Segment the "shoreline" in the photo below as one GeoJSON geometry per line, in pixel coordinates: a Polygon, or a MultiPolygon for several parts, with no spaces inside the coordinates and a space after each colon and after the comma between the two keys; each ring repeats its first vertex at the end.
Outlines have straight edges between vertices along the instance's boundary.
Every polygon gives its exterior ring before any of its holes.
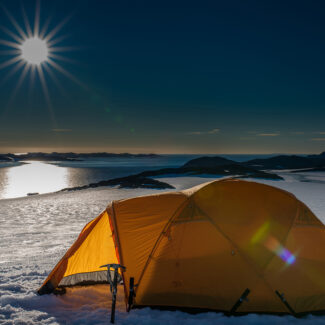
{"type": "Polygon", "coordinates": [[[220,156],[210,156],[200,157],[189,160],[184,164],[180,164],[179,167],[172,167],[171,161],[174,165],[176,161],[160,160],[161,156],[150,154],[133,155],[129,154],[111,154],[105,153],[91,154],[57,153],[46,154],[42,153],[24,154],[23,160],[27,155],[31,159],[40,156],[47,159],[42,161],[35,160],[0,162],[0,168],[21,167],[12,172],[8,170],[1,175],[0,182],[2,186],[3,196],[0,200],[14,199],[68,191],[77,191],[90,188],[111,187],[137,189],[145,188],[157,190],[173,189],[173,185],[164,181],[169,177],[206,177],[210,178],[231,177],[246,179],[252,178],[256,181],[271,180],[284,181],[281,175],[290,173],[303,182],[321,183],[325,182],[321,176],[319,180],[312,174],[316,172],[321,173],[325,167],[310,167],[306,169],[306,165],[314,165],[325,164],[324,153],[319,155],[306,157],[286,155],[263,159],[255,159],[239,162],[220,156]],[[158,165],[147,164],[137,165],[139,161],[149,157],[150,159],[158,159],[158,165]],[[85,156],[86,160],[80,163],[77,159],[81,155],[85,156]],[[60,157],[65,159],[58,161],[48,159],[60,157]],[[303,165],[304,167],[296,168],[297,165],[303,165]],[[273,168],[262,168],[267,165],[273,168]],[[74,160],[66,158],[70,155],[74,160]],[[117,165],[112,167],[112,161],[117,165]],[[284,165],[290,167],[284,169],[284,165]],[[303,175],[308,172],[309,176],[303,175]]]}
{"type": "MultiPolygon", "coordinates": [[[[172,174],[158,175],[151,178],[158,181],[164,180],[168,184],[175,187],[175,183],[180,183],[176,180],[182,181],[184,179],[193,179],[195,184],[195,179],[201,179],[203,183],[208,181],[231,177],[235,177],[239,179],[256,182],[271,182],[275,184],[278,182],[288,182],[288,176],[300,183],[305,184],[303,183],[325,184],[325,171],[318,172],[319,176],[324,176],[324,181],[320,180],[308,179],[307,176],[314,176],[311,172],[306,175],[300,174],[306,172],[303,170],[286,170],[276,170],[284,180],[280,180],[263,178],[257,178],[243,177],[239,175],[215,175],[209,174],[187,175],[180,175],[172,174]]],[[[11,200],[26,200],[36,198],[40,198],[61,193],[76,193],[85,191],[104,190],[108,190],[112,189],[119,190],[123,189],[132,191],[136,194],[137,191],[146,189],[151,190],[158,194],[164,191],[172,191],[179,190],[176,188],[149,188],[120,187],[117,185],[106,185],[90,186],[93,184],[87,184],[87,185],[68,188],[63,188],[55,191],[31,195],[27,195],[15,197],[4,198],[0,198],[0,202],[11,200]]],[[[274,170],[268,170],[268,172],[274,172],[274,170]]],[[[103,182],[102,180],[94,184],[103,182]]]]}
{"type": "Polygon", "coordinates": [[[29,163],[26,162],[24,162],[18,161],[20,162],[16,161],[18,162],[14,161],[16,162],[7,162],[3,161],[5,162],[0,162],[0,169],[3,168],[4,168],[16,167],[21,166],[29,163]]]}

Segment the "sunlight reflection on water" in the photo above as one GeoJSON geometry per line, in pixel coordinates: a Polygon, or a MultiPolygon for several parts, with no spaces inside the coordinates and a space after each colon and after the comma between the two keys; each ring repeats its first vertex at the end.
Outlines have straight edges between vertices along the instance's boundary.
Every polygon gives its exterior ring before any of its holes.
{"type": "Polygon", "coordinates": [[[29,161],[25,164],[17,167],[6,168],[6,172],[3,181],[4,185],[0,191],[0,197],[5,198],[11,198],[25,196],[29,193],[44,193],[56,191],[68,186],[68,172],[67,168],[57,166],[37,161],[29,161]]]}
{"type": "MultiPolygon", "coordinates": [[[[71,187],[81,186],[96,182],[113,178],[126,176],[140,172],[148,169],[148,166],[129,166],[118,161],[112,167],[110,161],[106,164],[99,165],[99,167],[87,167],[87,163],[83,161],[83,167],[80,167],[80,163],[71,163],[66,166],[58,165],[54,162],[27,161],[27,163],[19,166],[4,167],[0,168],[0,199],[13,198],[25,196],[29,193],[38,193],[40,194],[58,191],[64,188],[71,187]]],[[[90,162],[88,166],[94,166],[94,162],[90,162]]],[[[160,168],[158,167],[150,167],[153,168],[160,168]]]]}

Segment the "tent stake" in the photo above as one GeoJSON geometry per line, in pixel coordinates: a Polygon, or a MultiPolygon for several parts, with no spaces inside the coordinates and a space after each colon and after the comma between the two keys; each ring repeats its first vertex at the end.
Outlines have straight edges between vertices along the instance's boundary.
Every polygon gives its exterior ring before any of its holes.
{"type": "Polygon", "coordinates": [[[135,296],[134,285],[134,277],[130,277],[129,291],[129,295],[128,302],[127,312],[130,312],[130,308],[131,309],[133,304],[133,300],[135,296]]]}
{"type": "Polygon", "coordinates": [[[281,295],[280,292],[276,290],[275,292],[276,294],[288,309],[291,313],[293,316],[297,317],[296,313],[295,312],[288,302],[284,297],[284,296],[283,292],[281,295]]]}
{"type": "Polygon", "coordinates": [[[231,314],[235,313],[238,308],[242,303],[245,300],[247,300],[247,296],[249,295],[250,291],[251,290],[247,288],[243,293],[239,299],[237,301],[230,311],[230,315],[231,314]]]}
{"type": "Polygon", "coordinates": [[[106,264],[99,267],[106,267],[107,269],[107,275],[108,281],[110,285],[110,290],[112,294],[112,298],[111,317],[110,321],[113,325],[115,321],[115,308],[116,304],[117,288],[118,276],[118,272],[119,268],[120,268],[122,272],[126,270],[127,269],[123,266],[119,264],[106,264]],[[111,271],[113,271],[113,278],[112,280],[111,271]]]}

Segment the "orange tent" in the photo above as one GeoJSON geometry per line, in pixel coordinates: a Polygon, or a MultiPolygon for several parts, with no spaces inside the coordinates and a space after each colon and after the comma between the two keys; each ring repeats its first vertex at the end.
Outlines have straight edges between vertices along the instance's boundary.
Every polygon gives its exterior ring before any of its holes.
{"type": "Polygon", "coordinates": [[[105,282],[107,271],[99,268],[102,264],[119,263],[127,267],[123,275],[126,298],[128,298],[130,276],[135,279],[136,289],[135,306],[161,306],[184,307],[217,310],[232,313],[261,312],[266,313],[298,313],[325,311],[325,239],[324,226],[305,205],[288,192],[259,183],[230,179],[206,183],[187,190],[139,197],[112,202],[103,213],[86,225],[76,241],[53,270],[39,290],[40,294],[53,292],[57,287],[105,282]]]}

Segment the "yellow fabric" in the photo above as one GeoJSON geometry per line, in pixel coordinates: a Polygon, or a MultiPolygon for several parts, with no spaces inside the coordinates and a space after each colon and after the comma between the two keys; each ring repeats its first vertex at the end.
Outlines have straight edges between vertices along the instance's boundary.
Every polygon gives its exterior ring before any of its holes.
{"type": "Polygon", "coordinates": [[[75,242],[58,263],[45,281],[40,289],[50,283],[52,288],[56,288],[64,277],[76,274],[106,270],[98,268],[104,264],[113,263],[117,262],[114,245],[107,212],[105,211],[96,218],[87,224],[83,229],[75,242]]]}
{"type": "Polygon", "coordinates": [[[185,191],[146,196],[114,202],[108,206],[107,211],[87,225],[67,254],[49,276],[52,284],[57,284],[60,278],[78,273],[98,271],[100,265],[118,262],[127,267],[123,275],[126,295],[129,291],[129,279],[134,276],[136,287],[135,304],[204,308],[226,311],[230,311],[246,289],[251,290],[247,301],[243,301],[236,312],[256,312],[289,313],[288,309],[276,294],[276,290],[282,293],[296,313],[325,310],[325,241],[324,226],[306,206],[289,193],[270,186],[257,183],[237,180],[223,180],[210,182],[185,191]]]}
{"type": "Polygon", "coordinates": [[[76,252],[69,258],[67,268],[63,277],[75,274],[88,272],[103,271],[104,269],[99,266],[110,263],[117,263],[114,244],[113,242],[107,213],[105,212],[92,231],[82,243],[76,252]]]}
{"type": "MultiPolygon", "coordinates": [[[[117,233],[120,244],[120,263],[123,265],[131,265],[136,267],[132,269],[133,274],[138,278],[144,267],[153,247],[155,242],[163,230],[165,225],[178,208],[184,203],[187,198],[183,193],[173,193],[160,195],[147,196],[116,202],[115,201],[109,209],[110,217],[115,219],[113,223],[118,222],[117,233]]],[[[124,277],[125,282],[129,283],[129,277],[124,277]]]]}
{"type": "Polygon", "coordinates": [[[282,293],[297,313],[325,309],[325,254],[323,248],[325,243],[324,226],[313,214],[310,210],[289,193],[266,185],[236,180],[224,180],[211,182],[173,196],[165,194],[158,197],[151,196],[114,203],[116,228],[120,244],[119,250],[123,264],[128,268],[124,274],[126,289],[128,293],[129,278],[134,276],[137,286],[135,304],[205,308],[230,311],[247,287],[251,291],[247,301],[243,301],[237,312],[262,312],[289,313],[288,309],[275,293],[275,289],[282,293]],[[182,198],[176,205],[173,201],[178,195],[182,198]]]}

